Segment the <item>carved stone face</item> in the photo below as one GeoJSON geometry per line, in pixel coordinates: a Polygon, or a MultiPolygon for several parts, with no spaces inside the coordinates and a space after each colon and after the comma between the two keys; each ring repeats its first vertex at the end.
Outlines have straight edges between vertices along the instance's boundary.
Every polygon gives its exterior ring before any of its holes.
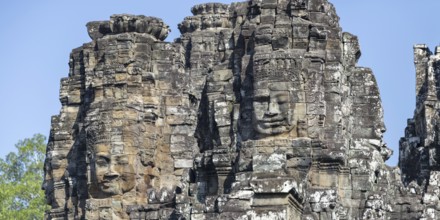
{"type": "Polygon", "coordinates": [[[254,110],[253,117],[254,125],[254,129],[257,133],[265,135],[275,135],[289,132],[293,128],[292,123],[292,115],[291,100],[290,95],[288,90],[280,91],[268,89],[257,89],[254,94],[253,105],[254,110]]]}
{"type": "Polygon", "coordinates": [[[96,179],[97,185],[99,190],[105,194],[110,195],[121,195],[124,193],[129,191],[135,187],[135,175],[133,163],[134,159],[134,156],[127,154],[111,154],[111,148],[106,145],[99,144],[95,146],[94,165],[94,176],[96,179]]]}

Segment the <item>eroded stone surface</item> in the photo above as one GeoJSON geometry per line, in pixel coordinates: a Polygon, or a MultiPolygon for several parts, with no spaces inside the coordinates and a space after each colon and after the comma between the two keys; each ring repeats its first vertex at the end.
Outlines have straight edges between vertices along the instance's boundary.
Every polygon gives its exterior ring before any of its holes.
{"type": "Polygon", "coordinates": [[[404,184],[410,188],[410,193],[418,195],[417,202],[412,201],[411,206],[411,212],[418,212],[425,219],[438,219],[440,215],[440,204],[439,200],[440,192],[438,152],[439,148],[439,128],[438,130],[439,112],[438,84],[439,78],[438,72],[439,67],[438,62],[440,59],[439,47],[436,48],[433,54],[426,45],[420,44],[414,46],[414,58],[416,70],[416,107],[413,118],[408,120],[407,126],[405,130],[405,136],[400,140],[399,157],[399,162],[402,172],[402,180],[404,184]],[[417,204],[422,202],[423,206],[417,204]]]}
{"type": "Polygon", "coordinates": [[[437,219],[440,174],[436,169],[436,136],[425,134],[436,134],[436,86],[425,79],[435,78],[437,57],[431,56],[426,47],[416,46],[419,100],[415,119],[409,121],[406,138],[402,139],[400,163],[404,182],[400,181],[400,169],[387,167],[384,162],[392,153],[383,142],[382,135],[385,130],[382,107],[377,83],[371,69],[355,66],[361,54],[357,36],[342,31],[333,5],[325,0],[253,0],[234,4],[207,3],[194,6],[191,13],[179,26],[182,35],[172,43],[164,42],[170,28],[159,18],[129,15],[113,15],[109,21],[89,22],[86,27],[93,41],[71,51],[69,76],[61,80],[60,99],[62,106],[60,114],[53,117],[45,167],[45,181],[43,185],[48,203],[53,207],[47,214],[47,219],[292,219],[322,220],[333,219],[437,219]]]}

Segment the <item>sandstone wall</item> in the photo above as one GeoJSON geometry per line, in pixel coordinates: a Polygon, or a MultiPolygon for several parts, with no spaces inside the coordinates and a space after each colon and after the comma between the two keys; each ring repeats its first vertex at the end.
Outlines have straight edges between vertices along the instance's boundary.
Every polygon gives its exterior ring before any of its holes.
{"type": "MultiPolygon", "coordinates": [[[[192,9],[193,14],[178,25],[182,36],[172,43],[164,42],[170,28],[159,18],[124,14],[111,16],[109,21],[91,22],[86,25],[92,41],[71,51],[69,76],[61,80],[60,99],[62,106],[60,114],[53,117],[45,165],[45,181],[43,185],[48,203],[53,207],[47,214],[47,219],[310,219],[435,219],[437,215],[438,193],[435,169],[435,157],[428,163],[425,156],[435,154],[436,147],[427,147],[426,151],[419,151],[415,143],[436,144],[436,137],[426,133],[436,129],[435,123],[418,122],[427,118],[434,119],[435,104],[425,104],[438,94],[421,96],[419,103],[425,103],[422,112],[409,125],[406,139],[402,139],[400,164],[404,175],[402,184],[399,169],[386,167],[385,162],[392,153],[383,142],[382,135],[385,131],[381,101],[377,83],[371,70],[355,65],[361,54],[357,36],[342,31],[333,5],[325,0],[253,0],[229,5],[212,3],[196,5],[192,9]]],[[[419,91],[436,89],[421,74],[437,77],[428,66],[436,62],[422,46],[416,48],[419,91]]]]}

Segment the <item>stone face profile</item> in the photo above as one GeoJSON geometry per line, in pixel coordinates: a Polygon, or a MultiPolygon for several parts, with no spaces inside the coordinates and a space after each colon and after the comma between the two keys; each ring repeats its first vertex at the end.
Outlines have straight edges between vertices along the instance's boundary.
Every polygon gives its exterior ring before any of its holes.
{"type": "Polygon", "coordinates": [[[393,153],[382,140],[385,131],[382,106],[378,86],[371,69],[356,66],[361,53],[357,36],[342,31],[334,6],[326,0],[252,0],[233,4],[209,3],[194,6],[191,11],[193,15],[185,18],[178,27],[182,35],[172,43],[164,41],[171,29],[159,18],[124,14],[111,16],[109,21],[89,22],[86,27],[92,41],[71,51],[69,76],[61,80],[60,99],[62,107],[59,115],[53,116],[45,164],[45,179],[43,185],[50,208],[45,219],[194,219],[256,219],[328,220],[339,219],[437,219],[439,215],[438,126],[437,62],[440,58],[423,45],[415,46],[417,81],[417,108],[400,142],[399,168],[388,167],[385,162],[393,153]]]}

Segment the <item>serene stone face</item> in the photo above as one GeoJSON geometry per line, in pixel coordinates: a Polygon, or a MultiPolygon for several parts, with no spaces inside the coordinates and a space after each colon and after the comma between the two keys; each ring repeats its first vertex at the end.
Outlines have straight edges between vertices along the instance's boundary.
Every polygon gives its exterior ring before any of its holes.
{"type": "Polygon", "coordinates": [[[93,164],[94,166],[94,173],[92,174],[96,179],[96,183],[99,190],[103,193],[109,195],[120,195],[133,189],[135,185],[135,174],[133,164],[134,156],[127,154],[112,154],[110,148],[106,145],[102,144],[94,145],[95,149],[95,152],[93,164]]]}
{"type": "Polygon", "coordinates": [[[254,92],[253,106],[254,110],[253,118],[254,124],[254,128],[257,133],[265,135],[275,135],[288,132],[293,128],[292,123],[292,112],[291,99],[289,91],[284,90],[280,91],[274,90],[269,88],[267,89],[256,89],[254,92]]]}

